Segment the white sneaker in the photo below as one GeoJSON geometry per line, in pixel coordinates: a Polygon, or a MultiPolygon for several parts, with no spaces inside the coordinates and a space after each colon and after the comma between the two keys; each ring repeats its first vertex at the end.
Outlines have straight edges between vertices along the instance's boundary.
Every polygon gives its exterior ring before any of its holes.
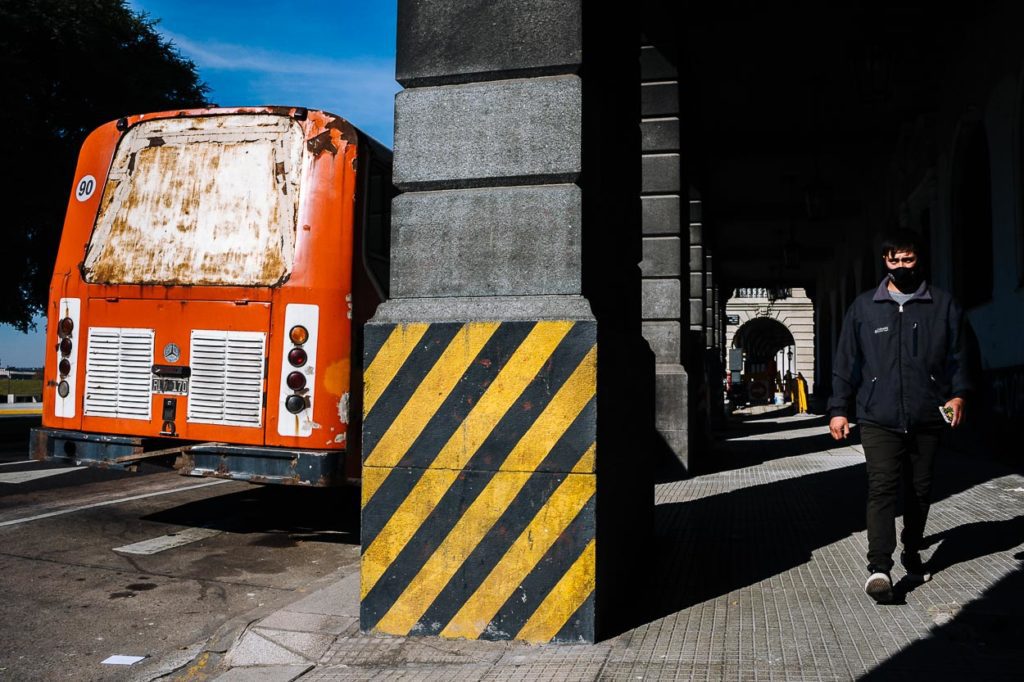
{"type": "Polygon", "coordinates": [[[865,592],[874,599],[877,603],[887,603],[891,601],[893,597],[891,577],[886,573],[882,572],[874,572],[868,578],[865,584],[865,592]]]}

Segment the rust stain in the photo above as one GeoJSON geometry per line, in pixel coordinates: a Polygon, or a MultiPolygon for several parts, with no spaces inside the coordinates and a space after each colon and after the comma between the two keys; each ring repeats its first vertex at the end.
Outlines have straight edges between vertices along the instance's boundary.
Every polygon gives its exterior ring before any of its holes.
{"type": "Polygon", "coordinates": [[[152,148],[157,147],[164,146],[165,142],[163,138],[158,136],[149,138],[148,146],[152,148]]]}
{"type": "Polygon", "coordinates": [[[111,204],[119,186],[119,181],[115,179],[111,179],[106,183],[101,200],[98,215],[103,215],[111,204]]]}
{"type": "Polygon", "coordinates": [[[279,280],[284,274],[286,269],[286,265],[277,252],[268,252],[261,269],[261,278],[263,281],[274,282],[279,280]]]}
{"type": "Polygon", "coordinates": [[[324,374],[324,388],[330,394],[337,396],[341,396],[348,388],[350,369],[350,361],[348,357],[345,357],[340,360],[328,366],[324,374]]]}

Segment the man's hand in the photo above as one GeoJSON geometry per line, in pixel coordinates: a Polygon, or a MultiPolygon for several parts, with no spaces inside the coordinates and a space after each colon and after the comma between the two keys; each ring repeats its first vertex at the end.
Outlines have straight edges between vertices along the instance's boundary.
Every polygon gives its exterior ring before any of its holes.
{"type": "Polygon", "coordinates": [[[956,397],[947,402],[944,407],[951,408],[953,412],[952,420],[950,422],[950,427],[956,427],[963,422],[965,411],[964,402],[962,398],[956,397]]]}
{"type": "Polygon", "coordinates": [[[829,428],[832,436],[835,440],[842,440],[848,437],[850,433],[850,429],[847,417],[837,416],[830,420],[829,428]]]}

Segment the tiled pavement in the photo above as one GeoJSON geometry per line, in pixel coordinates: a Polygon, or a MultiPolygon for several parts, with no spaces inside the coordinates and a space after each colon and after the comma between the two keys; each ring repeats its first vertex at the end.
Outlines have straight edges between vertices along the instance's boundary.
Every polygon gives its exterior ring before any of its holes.
{"type": "Polygon", "coordinates": [[[358,576],[354,573],[249,627],[221,664],[235,666],[219,680],[670,680],[712,680],[953,679],[1023,679],[1024,667],[1024,476],[991,458],[972,458],[947,451],[939,460],[926,556],[936,577],[919,587],[899,582],[900,604],[877,606],[862,593],[866,545],[863,511],[865,476],[859,444],[837,446],[827,435],[823,417],[774,417],[766,413],[734,426],[720,445],[721,472],[657,486],[655,563],[638,580],[654,585],[655,595],[640,625],[598,645],[546,646],[364,635],[358,632],[358,576]]]}

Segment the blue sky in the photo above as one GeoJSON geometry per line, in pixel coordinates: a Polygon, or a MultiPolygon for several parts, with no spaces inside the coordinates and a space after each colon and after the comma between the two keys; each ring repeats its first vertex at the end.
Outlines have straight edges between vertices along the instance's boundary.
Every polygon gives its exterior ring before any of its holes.
{"type": "MultiPolygon", "coordinates": [[[[196,0],[129,0],[129,6],[160,21],[156,29],[197,65],[200,78],[212,88],[208,98],[220,106],[257,105],[265,104],[302,106],[334,112],[390,147],[393,134],[393,98],[399,87],[394,80],[397,0],[354,2],[343,0],[313,4],[276,0],[229,0],[200,2],[196,0]]],[[[42,366],[44,353],[44,320],[38,319],[38,331],[27,335],[0,324],[0,366],[42,366]]]]}

